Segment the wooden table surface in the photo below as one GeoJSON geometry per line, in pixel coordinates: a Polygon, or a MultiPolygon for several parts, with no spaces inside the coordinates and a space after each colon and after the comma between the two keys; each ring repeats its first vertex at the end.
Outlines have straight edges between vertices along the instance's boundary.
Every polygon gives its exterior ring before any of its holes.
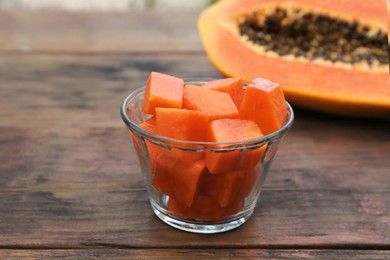
{"type": "Polygon", "coordinates": [[[168,12],[156,11],[121,13],[85,13],[0,11],[0,259],[40,259],[44,258],[79,259],[99,258],[142,259],[147,258],[170,259],[348,259],[390,259],[390,121],[339,118],[306,111],[296,108],[296,120],[292,128],[280,146],[254,214],[248,222],[236,230],[216,235],[193,234],[173,229],[159,220],[152,212],[129,135],[119,116],[119,104],[130,91],[144,84],[150,71],[158,71],[184,77],[221,77],[205,55],[196,27],[197,12],[168,12]]]}

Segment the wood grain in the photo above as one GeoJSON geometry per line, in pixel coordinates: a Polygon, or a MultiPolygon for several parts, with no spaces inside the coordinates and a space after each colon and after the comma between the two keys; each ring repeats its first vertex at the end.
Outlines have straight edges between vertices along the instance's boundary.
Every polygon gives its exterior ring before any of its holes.
{"type": "MultiPolygon", "coordinates": [[[[350,151],[330,137],[327,141],[339,155],[340,160],[326,161],[328,150],[314,149],[319,146],[311,141],[312,137],[302,138],[302,129],[294,129],[285,140],[275,161],[254,215],[243,227],[231,232],[214,236],[194,235],[175,230],[162,223],[152,213],[134,152],[131,152],[129,135],[124,127],[38,127],[19,128],[1,127],[0,132],[0,183],[1,187],[0,213],[2,217],[0,243],[4,247],[18,246],[23,248],[38,247],[63,248],[83,248],[87,246],[104,246],[148,248],[158,247],[197,248],[201,247],[238,248],[284,248],[301,247],[306,248],[383,249],[389,247],[390,239],[389,235],[390,197],[387,185],[382,183],[388,174],[389,160],[373,169],[360,163],[370,159],[374,150],[388,159],[389,143],[379,150],[375,150],[379,142],[384,143],[380,136],[367,140],[366,148],[372,153],[368,156],[364,153],[350,151]],[[362,179],[367,181],[366,185],[361,184],[362,179]],[[299,145],[307,147],[304,152],[299,145]]],[[[351,147],[358,146],[355,137],[338,125],[327,129],[326,133],[345,134],[344,138],[351,147]]]]}
{"type": "Polygon", "coordinates": [[[122,126],[119,114],[119,107],[124,98],[133,90],[144,85],[150,72],[157,71],[174,75],[185,78],[216,78],[221,76],[212,66],[205,55],[179,55],[172,55],[84,56],[58,56],[42,55],[34,56],[0,55],[0,126],[53,126],[57,125],[88,126],[122,126]]]}
{"type": "Polygon", "coordinates": [[[185,11],[167,12],[155,10],[151,11],[136,11],[117,13],[60,12],[48,12],[38,11],[34,12],[22,11],[9,11],[1,10],[0,15],[0,52],[23,53],[123,53],[156,52],[204,52],[196,26],[199,11],[185,11]]]}
{"type": "Polygon", "coordinates": [[[162,223],[152,213],[134,152],[130,150],[131,145],[129,135],[119,117],[119,103],[136,86],[142,85],[150,70],[162,70],[168,73],[175,72],[183,77],[188,76],[218,75],[204,55],[181,55],[81,56],[26,56],[2,55],[0,86],[2,101],[0,105],[0,179],[1,191],[0,202],[1,230],[0,243],[3,248],[19,247],[82,248],[99,246],[149,248],[212,248],[303,248],[384,249],[389,247],[389,185],[387,176],[390,165],[390,152],[389,125],[385,122],[346,119],[322,116],[297,110],[294,126],[279,149],[254,216],[246,225],[234,231],[214,236],[194,235],[175,230],[162,223]],[[193,67],[184,66],[189,58],[193,67]]]}
{"type": "MultiPolygon", "coordinates": [[[[129,134],[123,123],[117,127],[75,127],[71,124],[59,127],[51,127],[39,125],[35,127],[0,127],[0,183],[3,191],[19,189],[25,190],[35,186],[30,186],[42,180],[49,181],[58,186],[68,184],[65,188],[80,187],[93,184],[99,189],[107,185],[125,185],[129,169],[134,174],[138,174],[137,161],[132,146],[129,134]],[[112,180],[110,174],[114,174],[116,178],[112,180]]],[[[310,190],[374,192],[389,192],[388,170],[390,166],[390,142],[388,138],[388,127],[379,123],[371,125],[371,129],[351,131],[361,122],[339,123],[331,126],[332,119],[323,119],[321,124],[312,117],[307,116],[298,116],[294,126],[280,146],[265,185],[267,190],[310,190]],[[320,135],[327,141],[321,141],[316,137],[320,135]],[[322,124],[329,126],[326,130],[322,128],[322,124]],[[362,140],[364,134],[368,135],[362,140]]],[[[139,180],[131,178],[131,185],[142,186],[139,180]]]]}
{"type": "Polygon", "coordinates": [[[123,249],[92,249],[88,250],[0,250],[0,258],[11,259],[49,259],[58,258],[66,260],[71,259],[132,259],[136,260],[141,259],[157,259],[166,260],[197,259],[224,259],[228,260],[243,259],[336,259],[349,259],[364,260],[368,259],[373,260],[388,260],[390,256],[390,251],[366,250],[259,250],[251,249],[247,250],[233,249],[204,249],[200,250],[166,249],[151,249],[145,250],[139,249],[135,250],[123,249]]]}

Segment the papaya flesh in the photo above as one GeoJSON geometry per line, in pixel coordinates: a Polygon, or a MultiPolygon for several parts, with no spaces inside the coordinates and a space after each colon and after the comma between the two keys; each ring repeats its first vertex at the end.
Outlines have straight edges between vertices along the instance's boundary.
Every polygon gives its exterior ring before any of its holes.
{"type": "Polygon", "coordinates": [[[241,209],[242,205],[242,200],[236,200],[230,204],[225,207],[221,207],[211,198],[205,195],[198,195],[194,200],[193,205],[189,207],[182,204],[173,198],[170,198],[168,202],[168,208],[169,212],[176,216],[187,219],[191,219],[203,221],[222,221],[224,220],[233,214],[237,213],[241,209]]]}
{"type": "Polygon", "coordinates": [[[368,1],[364,0],[293,0],[289,1],[279,0],[226,0],[218,2],[201,13],[198,22],[198,27],[207,55],[216,68],[225,76],[241,78],[248,82],[258,77],[266,78],[280,84],[287,100],[295,106],[334,114],[361,117],[369,117],[390,118],[390,88],[387,22],[387,8],[385,0],[368,1]]]}
{"type": "Polygon", "coordinates": [[[263,166],[262,162],[269,156],[265,151],[270,145],[268,139],[262,137],[283,128],[288,114],[286,102],[283,93],[278,84],[262,78],[257,78],[245,87],[241,78],[228,78],[206,82],[203,86],[183,85],[181,79],[152,71],[147,83],[142,107],[147,119],[139,124],[143,131],[132,134],[143,173],[148,166],[148,177],[155,192],[165,194],[169,204],[160,205],[167,208],[167,213],[175,217],[205,221],[227,221],[237,216],[240,210],[244,210],[254,203],[255,197],[259,190],[260,170],[263,166]]]}

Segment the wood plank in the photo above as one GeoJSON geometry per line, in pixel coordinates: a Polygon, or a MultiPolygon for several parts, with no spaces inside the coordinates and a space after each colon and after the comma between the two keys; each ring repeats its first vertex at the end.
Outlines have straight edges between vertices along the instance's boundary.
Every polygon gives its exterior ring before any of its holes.
{"type": "Polygon", "coordinates": [[[368,259],[373,260],[388,260],[390,256],[390,251],[368,250],[282,250],[230,249],[204,249],[200,250],[168,249],[150,249],[144,250],[140,249],[136,250],[122,249],[95,249],[93,250],[0,250],[0,258],[7,259],[37,259],[41,260],[42,258],[47,259],[60,258],[64,260],[71,259],[135,259],[165,259],[169,260],[194,259],[224,259],[228,260],[243,259],[349,259],[364,260],[368,259]]]}
{"type": "Polygon", "coordinates": [[[389,126],[387,122],[326,117],[297,110],[297,118],[293,128],[281,146],[273,165],[255,215],[246,225],[232,232],[214,236],[194,235],[174,230],[160,222],[153,214],[148,203],[134,153],[130,151],[129,136],[119,117],[119,105],[124,96],[137,86],[142,85],[151,70],[173,73],[181,77],[210,75],[219,76],[204,55],[143,55],[113,56],[63,56],[57,57],[46,55],[31,56],[1,55],[0,60],[0,210],[0,245],[4,248],[22,247],[81,248],[88,246],[151,247],[257,247],[350,248],[389,248],[389,185],[390,151],[389,126]]]}
{"type": "Polygon", "coordinates": [[[70,248],[80,248],[99,245],[142,247],[232,247],[295,247],[324,248],[334,247],[361,248],[365,245],[371,248],[381,248],[389,246],[388,174],[390,156],[389,123],[381,121],[357,120],[329,117],[297,111],[297,118],[293,128],[280,148],[267,181],[258,210],[246,225],[235,231],[211,237],[189,234],[174,230],[160,222],[153,214],[148,203],[134,153],[129,151],[130,143],[128,134],[119,118],[119,104],[130,89],[143,84],[150,70],[174,72],[183,77],[190,76],[219,75],[211,66],[204,55],[164,55],[94,56],[30,56],[2,55],[0,65],[0,150],[1,230],[0,244],[4,246],[70,248]],[[191,59],[191,66],[186,62],[191,59]]]}
{"type": "Polygon", "coordinates": [[[212,66],[205,55],[151,55],[103,56],[58,56],[42,55],[34,56],[0,55],[0,126],[57,126],[61,125],[86,126],[123,126],[119,114],[119,107],[124,98],[133,90],[144,85],[150,72],[155,71],[163,72],[185,78],[213,78],[222,77],[212,66]]]}
{"type": "Polygon", "coordinates": [[[203,50],[200,38],[197,31],[197,19],[200,11],[161,11],[157,10],[143,11],[89,13],[85,12],[71,12],[57,11],[53,12],[35,11],[10,11],[0,10],[0,52],[43,53],[116,53],[157,52],[202,52],[203,50]]]}
{"type": "Polygon", "coordinates": [[[358,139],[359,131],[352,133],[347,125],[332,124],[312,137],[301,131],[306,128],[321,131],[318,124],[299,120],[282,146],[275,160],[254,215],[245,225],[234,231],[213,236],[195,235],[175,230],[164,224],[153,215],[138,167],[135,154],[129,150],[130,138],[125,127],[0,127],[0,233],[0,245],[4,248],[22,247],[77,248],[92,246],[133,247],[141,248],[168,247],[201,248],[214,247],[229,248],[233,247],[250,248],[332,248],[355,249],[363,248],[380,249],[390,249],[389,225],[390,207],[390,194],[387,183],[390,145],[387,132],[377,129],[365,131],[370,137],[358,139]],[[330,149],[319,149],[313,138],[321,134],[334,149],[336,157],[327,157],[330,149]],[[383,160],[381,165],[375,161],[370,165],[366,165],[372,157],[373,153],[377,153],[376,160],[383,160]],[[358,148],[360,143],[368,152],[348,150],[358,148]],[[340,144],[340,138],[346,140],[347,148],[340,144]]]}
{"type": "Polygon", "coordinates": [[[42,190],[40,191],[23,192],[19,191],[2,193],[0,201],[2,221],[0,225],[1,234],[0,243],[2,248],[70,248],[79,249],[87,247],[176,248],[281,248],[297,249],[301,248],[318,249],[390,249],[388,221],[389,211],[384,205],[389,205],[390,193],[362,193],[347,191],[332,192],[318,191],[264,191],[255,213],[249,221],[238,229],[227,233],[215,235],[197,235],[175,230],[162,222],[154,216],[148,202],[145,191],[127,190],[85,190],[80,191],[70,190],[42,190]]]}
{"type": "MultiPolygon", "coordinates": [[[[57,127],[0,127],[0,183],[2,191],[13,190],[39,189],[40,182],[44,181],[45,185],[52,185],[57,189],[62,185],[65,189],[89,187],[103,188],[107,185],[118,188],[142,187],[142,182],[138,175],[137,159],[134,153],[128,131],[123,124],[118,127],[74,127],[73,125],[57,127]],[[128,180],[128,171],[137,176],[128,180]],[[111,179],[111,174],[115,175],[116,179],[111,179]]],[[[390,142],[387,127],[371,122],[371,128],[365,130],[362,126],[368,122],[342,122],[328,118],[318,123],[315,118],[301,115],[280,146],[265,185],[267,190],[322,190],[333,191],[344,190],[378,192],[389,192],[388,170],[390,166],[390,142]],[[320,142],[318,136],[322,136],[325,141],[320,142]]]]}

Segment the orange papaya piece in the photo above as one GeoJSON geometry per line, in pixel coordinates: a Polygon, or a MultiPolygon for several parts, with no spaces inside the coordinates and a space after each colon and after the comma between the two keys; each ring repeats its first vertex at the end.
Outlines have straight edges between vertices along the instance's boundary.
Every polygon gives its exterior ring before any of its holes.
{"type": "Polygon", "coordinates": [[[222,211],[218,204],[210,198],[204,195],[198,195],[192,206],[188,207],[180,203],[174,199],[170,198],[168,202],[168,210],[177,216],[182,218],[199,220],[210,221],[217,221],[221,219],[222,211]]]}
{"type": "Polygon", "coordinates": [[[256,78],[252,83],[247,86],[239,111],[239,118],[255,121],[259,126],[261,130],[265,135],[273,132],[281,128],[284,124],[287,113],[287,108],[285,99],[282,91],[278,84],[262,78],[256,78]]]}
{"type": "Polygon", "coordinates": [[[236,171],[232,171],[221,174],[211,174],[207,173],[203,176],[200,189],[203,193],[214,199],[220,207],[225,207],[232,203],[238,196],[242,186],[245,178],[248,172],[244,170],[238,170],[236,171]]]}
{"type": "Polygon", "coordinates": [[[168,202],[168,210],[173,214],[182,218],[199,220],[204,221],[221,221],[225,219],[231,215],[237,213],[241,209],[242,205],[242,201],[237,200],[232,204],[225,207],[221,207],[211,198],[202,194],[198,194],[195,199],[192,206],[188,207],[182,204],[174,199],[170,198],[168,202]]]}
{"type": "Polygon", "coordinates": [[[190,85],[186,85],[184,89],[183,96],[183,108],[187,109],[192,110],[200,111],[206,113],[210,121],[217,119],[224,118],[234,118],[238,116],[238,110],[231,98],[228,94],[221,92],[204,88],[197,86],[190,85]]]}
{"type": "Polygon", "coordinates": [[[145,130],[152,133],[156,134],[157,133],[156,118],[154,117],[150,117],[143,122],[139,124],[139,128],[140,127],[145,130]]]}
{"type": "Polygon", "coordinates": [[[204,159],[205,156],[203,151],[201,149],[200,151],[196,149],[193,145],[182,145],[178,146],[171,146],[170,155],[177,160],[188,164],[192,163],[196,161],[204,159]]]}
{"type": "Polygon", "coordinates": [[[151,72],[147,82],[145,91],[144,96],[142,111],[147,114],[155,114],[155,107],[182,108],[182,103],[184,83],[182,79],[172,76],[160,73],[155,72],[151,72]]]}
{"type": "Polygon", "coordinates": [[[205,165],[204,160],[200,160],[192,163],[193,164],[186,164],[171,157],[164,153],[160,153],[156,160],[156,164],[157,164],[154,176],[151,184],[159,191],[168,195],[186,206],[191,206],[195,196],[198,191],[198,184],[205,170],[205,165]]]}
{"type": "Polygon", "coordinates": [[[164,108],[156,108],[156,119],[157,129],[159,134],[164,136],[180,140],[197,141],[205,141],[206,137],[206,133],[208,124],[208,118],[206,114],[202,112],[198,111],[184,109],[164,108]]]}
{"type": "Polygon", "coordinates": [[[153,169],[152,185],[154,189],[160,192],[170,196],[172,194],[171,177],[171,170],[167,162],[165,162],[166,158],[166,154],[159,154],[156,159],[155,162],[155,166],[153,169]]]}
{"type": "MultiPolygon", "coordinates": [[[[152,117],[139,124],[139,128],[140,127],[145,130],[152,133],[157,134],[157,130],[156,119],[155,117],[152,117]]],[[[149,156],[151,160],[155,160],[156,156],[160,153],[163,148],[147,140],[145,141],[147,147],[149,156]]]]}
{"type": "Polygon", "coordinates": [[[223,209],[223,218],[226,218],[232,215],[237,213],[242,209],[243,205],[243,200],[239,198],[236,198],[234,201],[225,207],[223,209]]]}
{"type": "MultiPolygon", "coordinates": [[[[181,140],[198,141],[206,141],[206,134],[208,123],[208,118],[205,113],[198,111],[182,109],[156,108],[156,115],[157,129],[159,134],[165,136],[181,140]]],[[[196,152],[196,149],[192,149],[191,144],[179,144],[177,146],[172,144],[171,155],[181,161],[190,163],[203,158],[205,153],[201,152],[196,152]]]]}
{"type": "Polygon", "coordinates": [[[251,194],[253,189],[255,188],[258,177],[259,179],[260,173],[260,168],[258,167],[254,167],[253,169],[247,170],[239,192],[237,197],[242,199],[250,195],[251,194]]]}
{"type": "MultiPolygon", "coordinates": [[[[150,155],[149,156],[152,162],[153,158],[154,159],[158,152],[158,146],[157,146],[146,140],[145,141],[147,148],[147,152],[141,143],[142,142],[139,136],[130,131],[130,133],[132,137],[134,145],[138,153],[142,156],[150,155]]],[[[139,124],[139,128],[140,127],[147,131],[152,133],[156,133],[155,124],[155,119],[156,118],[152,117],[139,124]]]]}
{"type": "Polygon", "coordinates": [[[221,79],[209,81],[202,86],[208,89],[223,92],[229,94],[236,107],[239,108],[244,94],[244,89],[243,80],[240,78],[224,78],[226,79],[221,79]]]}
{"type": "MultiPolygon", "coordinates": [[[[208,127],[206,140],[210,142],[229,142],[246,140],[263,136],[262,132],[256,123],[250,120],[232,119],[220,119],[210,122],[208,127]]],[[[247,162],[257,161],[262,156],[261,152],[256,151],[257,149],[249,151],[245,151],[244,154],[248,159],[241,158],[241,150],[232,148],[231,152],[229,149],[220,152],[216,151],[209,151],[205,153],[205,157],[206,165],[211,174],[215,174],[227,172],[231,171],[237,168],[244,168],[244,163],[247,162]]]]}
{"type": "Polygon", "coordinates": [[[265,143],[264,145],[260,146],[256,146],[245,149],[240,150],[240,158],[239,158],[235,168],[237,170],[248,170],[254,168],[261,160],[265,151],[266,147],[265,143]]]}

